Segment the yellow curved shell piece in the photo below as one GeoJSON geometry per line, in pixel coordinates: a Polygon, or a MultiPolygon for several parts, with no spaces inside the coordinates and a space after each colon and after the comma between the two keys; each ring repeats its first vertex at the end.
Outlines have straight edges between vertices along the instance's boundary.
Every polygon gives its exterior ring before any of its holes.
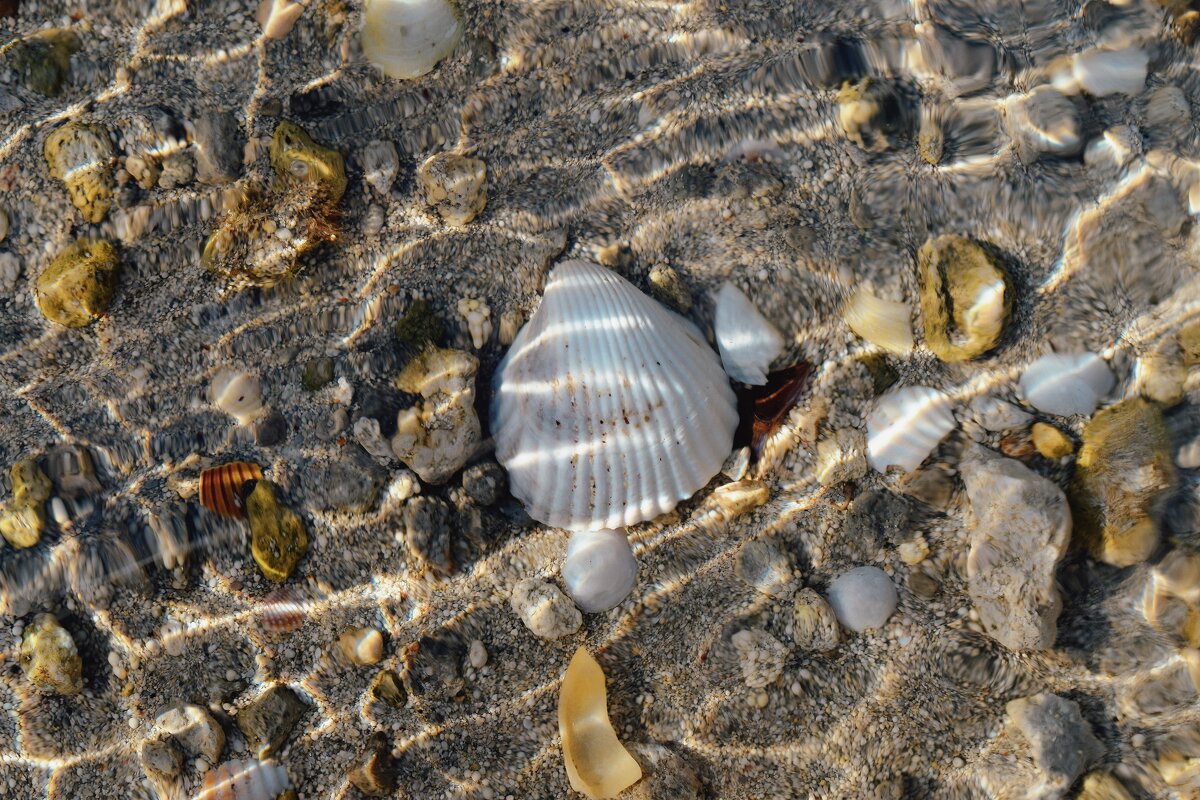
{"type": "Polygon", "coordinates": [[[591,799],[615,798],[620,792],[640,779],[642,775],[640,766],[619,741],[608,716],[605,677],[602,669],[595,659],[582,647],[577,650],[563,678],[558,706],[560,734],[562,738],[565,766],[571,787],[591,799]]]}

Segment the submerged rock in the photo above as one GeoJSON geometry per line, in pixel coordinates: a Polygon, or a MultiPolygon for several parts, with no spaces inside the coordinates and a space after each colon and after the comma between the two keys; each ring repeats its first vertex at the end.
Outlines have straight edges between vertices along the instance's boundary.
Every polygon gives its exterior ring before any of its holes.
{"type": "Polygon", "coordinates": [[[437,497],[415,496],[406,501],[403,511],[405,541],[410,552],[421,565],[444,577],[453,573],[453,560],[451,550],[451,509],[446,502],[437,497]]]}
{"type": "Polygon", "coordinates": [[[236,723],[242,732],[251,751],[259,758],[265,758],[278,752],[283,746],[295,725],[308,708],[290,688],[279,686],[272,686],[236,713],[236,723]]]}
{"type": "Polygon", "coordinates": [[[424,402],[400,412],[397,418],[397,432],[391,441],[394,454],[428,483],[441,483],[460,469],[474,452],[480,438],[480,423],[475,408],[475,378],[479,362],[474,356],[462,351],[428,347],[401,372],[395,383],[403,391],[420,395],[424,402]]]}
{"type": "Polygon", "coordinates": [[[51,321],[70,328],[85,327],[107,312],[116,287],[119,263],[116,251],[112,244],[103,240],[79,240],[61,251],[37,279],[35,289],[37,303],[44,316],[51,321]]]}
{"type": "Polygon", "coordinates": [[[1075,444],[1070,438],[1055,426],[1042,422],[1035,422],[1031,429],[1031,439],[1039,454],[1048,459],[1059,459],[1071,454],[1075,449],[1075,444]]]}
{"type": "Polygon", "coordinates": [[[1170,435],[1158,406],[1141,398],[1132,398],[1097,413],[1084,429],[1083,442],[1076,460],[1076,472],[1070,487],[1070,497],[1077,531],[1093,555],[1098,559],[1116,566],[1128,566],[1145,560],[1157,546],[1159,537],[1156,517],[1168,491],[1175,483],[1175,469],[1171,455],[1170,435]]]}
{"type": "Polygon", "coordinates": [[[840,632],[836,615],[828,602],[812,589],[806,588],[796,593],[793,603],[792,637],[796,646],[801,649],[827,652],[836,648],[840,640],[840,632]]]}
{"type": "Polygon", "coordinates": [[[308,550],[308,536],[303,522],[297,514],[281,504],[276,497],[274,484],[266,480],[258,480],[246,500],[246,511],[250,521],[252,554],[263,575],[272,581],[281,582],[289,577],[300,559],[308,550]]]}
{"type": "Polygon", "coordinates": [[[338,642],[340,650],[347,661],[356,666],[368,666],[378,663],[383,657],[384,645],[382,633],[374,628],[352,628],[343,632],[339,638],[338,642]]]}
{"type": "Polygon", "coordinates": [[[943,361],[956,362],[975,358],[994,348],[999,340],[1012,307],[1011,287],[1006,271],[985,249],[964,236],[944,235],[927,241],[918,253],[921,287],[920,304],[924,320],[926,345],[943,361]]]}
{"type": "Polygon", "coordinates": [[[72,203],[80,211],[84,222],[95,223],[103,221],[111,206],[115,183],[112,170],[115,154],[107,129],[98,124],[77,122],[69,122],[55,130],[45,140],[43,151],[51,176],[64,182],[72,203]]]}
{"type": "Polygon", "coordinates": [[[236,115],[229,111],[210,110],[200,114],[194,125],[194,141],[197,179],[200,183],[210,185],[223,185],[233,182],[239,175],[243,161],[243,151],[245,140],[236,115]]]}
{"type": "Polygon", "coordinates": [[[418,170],[417,176],[425,202],[437,212],[446,224],[454,226],[463,226],[471,222],[486,206],[486,165],[482,160],[448,152],[434,155],[424,162],[418,170]]]}
{"type": "Polygon", "coordinates": [[[364,794],[373,797],[384,797],[395,791],[397,785],[398,771],[385,735],[381,733],[373,734],[366,749],[357,759],[347,775],[349,782],[364,794]]]}
{"type": "Polygon", "coordinates": [[[50,481],[34,458],[26,458],[14,463],[10,469],[13,499],[0,514],[0,534],[15,548],[26,548],[37,544],[46,526],[44,505],[50,494],[52,486],[50,481]]]}
{"type": "Polygon", "coordinates": [[[1006,730],[1012,738],[1025,743],[1034,766],[1033,785],[1027,785],[1025,797],[1049,798],[1062,798],[1077,778],[1103,755],[1105,749],[1093,734],[1090,726],[1082,717],[1078,704],[1057,695],[1045,693],[1010,701],[1007,705],[1008,719],[1006,730]]]}
{"type": "Polygon", "coordinates": [[[304,187],[314,195],[334,203],[338,202],[346,190],[347,184],[343,157],[337,151],[320,146],[298,125],[285,119],[279,123],[272,138],[269,149],[270,161],[278,181],[286,187],[304,187]]]}
{"type": "Polygon", "coordinates": [[[1103,359],[1092,353],[1050,353],[1037,359],[1025,369],[1019,381],[1020,388],[1029,404],[1045,413],[1063,416],[1092,413],[1099,402],[1114,386],[1115,378],[1103,359]]]}
{"type": "Polygon", "coordinates": [[[26,628],[21,642],[19,659],[21,668],[31,683],[61,695],[68,696],[79,694],[83,689],[81,657],[69,632],[64,629],[53,615],[44,613],[36,616],[26,628]]]}
{"type": "Polygon", "coordinates": [[[1055,569],[1067,546],[1071,528],[1071,517],[1065,494],[1056,484],[1034,473],[1020,463],[974,445],[962,461],[960,468],[971,510],[969,521],[971,541],[967,564],[967,590],[988,634],[1012,650],[1053,648],[1062,601],[1055,584],[1055,569]]]}
{"type": "Polygon", "coordinates": [[[775,682],[782,672],[787,650],[778,640],[762,629],[740,630],[731,637],[731,641],[737,653],[745,685],[750,688],[763,688],[775,682]]]}
{"type": "Polygon", "coordinates": [[[574,603],[555,586],[535,578],[521,580],[514,588],[510,600],[511,607],[534,634],[543,639],[556,639],[576,632],[582,624],[582,615],[574,603]]]}
{"type": "Polygon", "coordinates": [[[176,740],[189,754],[202,756],[212,764],[216,764],[225,745],[226,739],[223,729],[207,710],[197,705],[181,705],[165,712],[156,719],[156,727],[176,740]]]}
{"type": "Polygon", "coordinates": [[[58,97],[70,77],[71,56],[81,49],[81,42],[77,34],[69,29],[50,29],[29,36],[13,44],[10,56],[14,70],[28,89],[48,97],[58,97]]]}
{"type": "Polygon", "coordinates": [[[829,603],[841,624],[854,632],[861,633],[868,629],[881,627],[894,612],[898,601],[898,594],[892,580],[883,570],[873,566],[861,566],[843,573],[830,584],[827,595],[829,603]]]}

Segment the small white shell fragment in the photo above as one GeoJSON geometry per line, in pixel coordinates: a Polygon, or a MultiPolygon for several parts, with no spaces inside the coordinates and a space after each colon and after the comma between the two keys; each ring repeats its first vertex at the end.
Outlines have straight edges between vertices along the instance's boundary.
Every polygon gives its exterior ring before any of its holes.
{"type": "Polygon", "coordinates": [[[359,158],[364,174],[364,179],[379,196],[387,197],[399,171],[399,161],[397,149],[391,141],[373,140],[365,146],[359,158]]]}
{"type": "Polygon", "coordinates": [[[487,664],[488,658],[488,653],[482,641],[478,639],[473,639],[470,644],[468,654],[468,661],[472,668],[477,670],[481,669],[487,664]]]}
{"type": "Polygon", "coordinates": [[[209,389],[209,399],[217,408],[237,419],[242,425],[252,421],[262,410],[262,386],[258,377],[235,367],[228,367],[221,370],[211,379],[209,389]]]}
{"type": "Polygon", "coordinates": [[[692,324],[661,305],[609,270],[585,261],[566,261],[550,272],[541,306],[519,334],[498,369],[491,413],[497,458],[508,472],[511,491],[532,518],[551,526],[575,530],[618,529],[660,516],[704,486],[720,470],[731,449],[738,418],[735,397],[717,356],[692,324]]]}
{"type": "Polygon", "coordinates": [[[291,786],[286,770],[274,760],[235,759],[205,773],[201,790],[194,800],[274,800],[291,786]]]}
{"type": "Polygon", "coordinates": [[[458,314],[466,320],[474,348],[478,350],[482,348],[490,337],[493,330],[490,308],[480,300],[471,298],[461,298],[457,305],[458,314]]]}
{"type": "Polygon", "coordinates": [[[564,595],[557,587],[536,578],[528,578],[520,582],[514,587],[510,600],[511,607],[521,618],[523,622],[534,634],[543,639],[556,639],[576,632],[582,624],[582,615],[571,600],[564,595]]]}
{"type": "Polygon", "coordinates": [[[950,408],[950,397],[935,389],[921,385],[893,390],[881,396],[867,418],[868,438],[867,447],[870,466],[880,472],[885,472],[889,466],[895,465],[907,472],[914,470],[925,460],[946,434],[955,428],[956,422],[950,408]]]}
{"type": "Polygon", "coordinates": [[[638,566],[624,531],[601,530],[572,532],[568,545],[565,562],[562,571],[562,578],[568,593],[582,611],[589,613],[603,612],[615,607],[625,599],[636,583],[638,566]]]}
{"type": "Polygon", "coordinates": [[[842,311],[847,324],[854,333],[869,342],[897,355],[907,355],[912,351],[914,343],[910,309],[907,303],[884,300],[877,297],[865,289],[858,289],[842,311]]]}
{"type": "Polygon", "coordinates": [[[990,395],[977,395],[969,404],[970,411],[977,423],[987,431],[998,432],[1007,430],[1024,425],[1032,421],[1033,417],[1013,404],[990,395]]]}
{"type": "Polygon", "coordinates": [[[367,59],[391,78],[408,79],[415,78],[430,72],[439,62],[453,51],[463,33],[463,27],[456,8],[449,0],[367,0],[364,12],[361,33],[362,50],[367,59]]]}
{"type": "Polygon", "coordinates": [[[861,633],[867,629],[881,627],[894,612],[898,601],[898,593],[892,581],[884,571],[875,566],[860,566],[852,569],[838,577],[830,584],[827,594],[830,605],[841,624],[854,632],[861,633]]]}
{"type": "Polygon", "coordinates": [[[304,6],[293,0],[262,0],[257,8],[256,18],[262,28],[264,38],[271,39],[281,39],[287,36],[304,10],[304,6]]]}
{"type": "Polygon", "coordinates": [[[1105,362],[1094,353],[1050,353],[1039,358],[1026,368],[1019,381],[1021,391],[1030,405],[1045,413],[1067,416],[1076,414],[1087,415],[1094,411],[1101,400],[1115,386],[1115,378],[1105,362]]]}
{"type": "Polygon", "coordinates": [[[1139,47],[1128,47],[1121,49],[1111,50],[1092,48],[1074,56],[1072,64],[1072,76],[1079,87],[1094,96],[1101,97],[1117,93],[1133,95],[1141,91],[1146,82],[1149,55],[1139,47]]]}
{"type": "Polygon", "coordinates": [[[745,294],[729,282],[724,282],[717,296],[714,328],[722,363],[727,374],[735,380],[751,385],[764,385],[767,381],[767,371],[771,363],[783,349],[784,339],[776,327],[766,319],[745,294]]]}
{"type": "Polygon", "coordinates": [[[614,798],[642,777],[641,767],[620,742],[608,717],[605,678],[602,668],[584,648],[580,647],[575,654],[563,678],[559,694],[558,715],[565,767],[571,788],[591,799],[614,798]]]}

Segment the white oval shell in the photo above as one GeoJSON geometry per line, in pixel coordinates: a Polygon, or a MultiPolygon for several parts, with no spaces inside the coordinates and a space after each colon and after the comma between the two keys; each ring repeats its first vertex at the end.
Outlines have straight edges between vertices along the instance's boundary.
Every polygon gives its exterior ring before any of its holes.
{"type": "Polygon", "coordinates": [[[291,786],[286,770],[274,760],[236,759],[225,763],[205,774],[202,789],[194,800],[276,800],[277,796],[291,786]]]}
{"type": "Polygon", "coordinates": [[[618,529],[661,515],[705,485],[719,471],[730,450],[738,418],[735,398],[717,357],[692,324],[649,298],[616,274],[589,262],[568,260],[551,271],[540,308],[519,333],[496,373],[496,389],[491,411],[497,458],[508,471],[511,490],[532,518],[552,526],[576,530],[618,529]]]}
{"type": "Polygon", "coordinates": [[[363,52],[367,59],[391,78],[408,79],[415,78],[430,72],[437,63],[452,52],[462,35],[463,27],[453,4],[447,0],[367,0],[363,16],[361,39],[363,52]]]}
{"type": "Polygon", "coordinates": [[[255,418],[262,409],[262,388],[260,380],[255,375],[230,367],[220,370],[211,380],[209,390],[210,401],[218,408],[244,424],[255,418]]]}
{"type": "Polygon", "coordinates": [[[909,472],[919,466],[946,434],[957,425],[950,408],[950,400],[945,394],[929,387],[914,386],[897,389],[881,396],[868,417],[868,456],[871,467],[882,473],[892,464],[909,472]]]}
{"type": "Polygon", "coordinates": [[[561,576],[568,593],[580,609],[588,613],[602,612],[614,608],[626,598],[636,582],[638,566],[624,531],[601,530],[576,532],[571,535],[561,576]]]}
{"type": "Polygon", "coordinates": [[[1042,412],[1064,416],[1093,413],[1100,400],[1114,387],[1115,378],[1104,361],[1094,353],[1050,353],[1038,359],[1026,368],[1019,381],[1020,388],[1027,402],[1042,412]]]}
{"type": "Polygon", "coordinates": [[[764,317],[744,293],[727,281],[722,286],[717,297],[714,325],[716,339],[725,370],[732,379],[751,385],[764,385],[767,381],[767,368],[783,349],[784,340],[777,328],[764,317]]]}

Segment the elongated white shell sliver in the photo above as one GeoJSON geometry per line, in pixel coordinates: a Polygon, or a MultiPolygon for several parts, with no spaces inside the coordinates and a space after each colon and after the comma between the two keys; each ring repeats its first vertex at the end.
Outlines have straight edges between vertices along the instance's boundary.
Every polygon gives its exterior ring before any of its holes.
{"type": "Polygon", "coordinates": [[[731,283],[726,282],[722,286],[717,297],[714,325],[715,334],[724,368],[731,378],[749,385],[763,385],[767,383],[767,371],[770,364],[783,349],[784,339],[776,327],[762,315],[749,298],[731,283]]]}
{"type": "Polygon", "coordinates": [[[519,333],[498,369],[491,412],[497,459],[508,471],[510,488],[532,518],[548,525],[574,530],[617,529],[660,516],[704,486],[720,469],[731,448],[738,417],[735,398],[719,360],[694,325],[651,299],[613,272],[585,261],[566,261],[550,272],[541,306],[519,333]]]}

